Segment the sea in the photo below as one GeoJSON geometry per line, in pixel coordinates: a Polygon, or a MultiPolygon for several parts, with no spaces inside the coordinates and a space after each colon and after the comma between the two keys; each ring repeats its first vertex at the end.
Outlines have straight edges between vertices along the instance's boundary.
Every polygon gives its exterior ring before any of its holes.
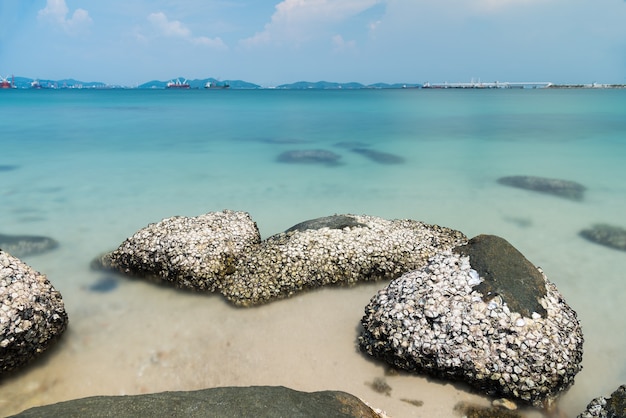
{"type": "MultiPolygon", "coordinates": [[[[302,221],[335,214],[364,214],[390,219],[411,219],[461,230],[468,237],[491,233],[506,239],[545,272],[580,318],[585,340],[582,372],[557,405],[565,416],[577,416],[594,397],[607,396],[626,380],[626,252],[587,241],[579,232],[601,223],[626,229],[626,89],[418,89],[226,90],[58,89],[0,91],[0,234],[50,237],[60,244],[52,251],[22,256],[23,261],[46,276],[63,297],[69,319],[68,330],[49,351],[25,369],[0,380],[0,416],[35,406],[94,395],[124,395],[225,386],[280,385],[306,391],[333,389],[350,392],[392,416],[449,416],[460,401],[488,404],[490,400],[459,384],[393,371],[358,351],[356,341],[364,306],[386,282],[312,291],[256,308],[234,308],[218,295],[186,292],[91,269],[91,262],[147,225],[172,216],[193,216],[226,209],[249,212],[265,239],[302,221]],[[516,174],[574,181],[587,188],[580,202],[500,184],[497,179],[516,174]],[[391,388],[381,392],[381,381],[391,388]]],[[[541,416],[539,411],[526,410],[527,416],[541,416]]]]}

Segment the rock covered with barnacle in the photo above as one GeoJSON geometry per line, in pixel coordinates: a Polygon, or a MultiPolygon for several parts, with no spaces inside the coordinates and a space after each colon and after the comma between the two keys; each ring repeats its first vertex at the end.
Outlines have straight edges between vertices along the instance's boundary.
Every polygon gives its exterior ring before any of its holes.
{"type": "Polygon", "coordinates": [[[615,418],[626,417],[626,384],[619,386],[608,399],[602,396],[594,399],[590,402],[585,410],[577,418],[615,418]]]}
{"type": "Polygon", "coordinates": [[[395,366],[406,370],[427,373],[438,377],[461,380],[490,395],[512,398],[537,406],[546,406],[573,384],[575,375],[581,370],[583,335],[576,314],[566,303],[554,284],[550,282],[540,269],[533,267],[534,273],[526,269],[530,263],[505,240],[491,236],[478,236],[465,246],[435,254],[423,268],[404,274],[375,295],[365,309],[359,343],[362,350],[395,366]],[[507,264],[515,266],[522,272],[508,280],[502,276],[507,264]],[[541,287],[537,284],[535,272],[541,279],[541,287]]]}
{"type": "Polygon", "coordinates": [[[143,277],[172,283],[179,287],[200,290],[214,291],[220,288],[223,278],[234,270],[235,265],[243,253],[253,250],[260,242],[260,235],[256,224],[247,212],[225,210],[220,212],[212,212],[195,217],[174,216],[146,226],[127,239],[115,250],[101,257],[93,263],[93,267],[110,269],[138,277],[143,277]]]}
{"type": "Polygon", "coordinates": [[[243,306],[250,306],[288,297],[302,290],[337,284],[348,285],[360,282],[395,278],[406,272],[423,266],[429,258],[436,253],[467,242],[467,238],[460,231],[412,220],[386,220],[378,217],[361,215],[335,215],[327,217],[310,220],[294,226],[283,233],[272,236],[262,242],[256,251],[245,253],[233,274],[228,276],[221,291],[233,303],[243,306]]]}
{"type": "Polygon", "coordinates": [[[17,369],[23,366],[45,351],[66,329],[68,320],[61,294],[56,290],[45,276],[37,272],[17,258],[4,251],[0,250],[0,375],[17,369]]]}

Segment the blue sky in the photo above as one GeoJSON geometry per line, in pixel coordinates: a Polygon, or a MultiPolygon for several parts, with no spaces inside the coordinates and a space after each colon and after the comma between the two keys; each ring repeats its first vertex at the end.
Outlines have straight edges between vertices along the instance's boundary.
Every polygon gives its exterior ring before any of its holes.
{"type": "Polygon", "coordinates": [[[32,78],[53,79],[72,78],[133,86],[153,79],[166,80],[181,76],[191,79],[213,77],[225,80],[240,79],[266,86],[305,80],[310,81],[404,82],[521,81],[549,81],[559,83],[626,83],[626,0],[232,0],[0,0],[0,75],[14,74],[32,78]]]}

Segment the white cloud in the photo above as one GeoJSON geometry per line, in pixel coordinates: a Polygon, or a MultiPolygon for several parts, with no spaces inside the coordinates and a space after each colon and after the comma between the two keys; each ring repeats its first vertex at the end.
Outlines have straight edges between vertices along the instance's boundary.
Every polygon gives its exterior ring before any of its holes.
{"type": "Polygon", "coordinates": [[[242,41],[242,45],[251,46],[265,43],[276,42],[291,43],[298,44],[314,37],[320,33],[319,29],[337,23],[362,12],[385,0],[284,0],[275,6],[275,10],[270,22],[266,24],[263,31],[257,33],[253,36],[242,41]]]}
{"type": "Polygon", "coordinates": [[[87,10],[79,8],[74,11],[70,18],[68,18],[69,10],[64,0],[47,0],[46,7],[38,11],[38,18],[53,22],[61,27],[68,33],[75,34],[83,31],[93,22],[87,10]]]}
{"type": "Polygon", "coordinates": [[[219,37],[213,38],[209,38],[204,36],[194,37],[191,30],[178,20],[169,20],[167,16],[162,12],[155,13],[151,13],[147,19],[157,30],[161,36],[181,39],[193,44],[207,46],[219,49],[225,49],[227,48],[223,41],[219,37]]]}
{"type": "Polygon", "coordinates": [[[350,50],[354,50],[356,47],[356,41],[353,40],[347,41],[340,35],[338,34],[332,37],[333,51],[336,53],[344,52],[350,50]]]}

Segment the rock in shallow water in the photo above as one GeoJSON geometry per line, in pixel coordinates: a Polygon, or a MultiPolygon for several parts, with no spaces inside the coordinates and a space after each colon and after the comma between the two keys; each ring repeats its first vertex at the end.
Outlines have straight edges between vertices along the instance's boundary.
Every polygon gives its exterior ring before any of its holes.
{"type": "Polygon", "coordinates": [[[41,254],[54,249],[58,247],[58,242],[51,238],[42,236],[20,235],[10,235],[0,234],[0,248],[18,258],[41,254]]]}
{"type": "Polygon", "coordinates": [[[13,416],[24,418],[64,417],[68,418],[91,417],[179,417],[183,418],[204,417],[236,418],[245,417],[282,417],[377,418],[382,417],[359,399],[347,393],[338,391],[302,392],[283,387],[260,387],[225,387],[186,392],[168,392],[130,396],[104,396],[92,397],[32,408],[13,416]]]}
{"type": "Polygon", "coordinates": [[[288,163],[321,164],[332,166],[339,164],[339,160],[341,156],[330,151],[319,149],[313,150],[301,150],[287,151],[280,154],[277,158],[278,162],[288,163]]]}
{"type": "MultiPolygon", "coordinates": [[[[510,293],[495,294],[488,298],[475,289],[486,280],[473,267],[471,257],[448,251],[433,256],[425,267],[408,273],[393,281],[373,298],[365,309],[359,343],[362,350],[395,366],[410,371],[427,373],[442,378],[459,379],[488,394],[512,398],[537,406],[550,405],[558,395],[570,387],[581,368],[583,336],[576,314],[565,302],[556,288],[541,271],[545,292],[539,303],[545,311],[544,316],[535,311],[526,316],[513,310],[509,304],[515,306],[510,293]]],[[[489,261],[482,260],[483,269],[489,269],[489,261]]],[[[519,301],[520,306],[526,306],[525,302],[519,301]]]]}
{"type": "Polygon", "coordinates": [[[224,277],[232,272],[237,261],[244,252],[251,251],[260,241],[260,235],[257,227],[248,213],[225,210],[221,212],[213,212],[195,217],[171,217],[145,227],[126,240],[114,251],[103,256],[91,265],[96,268],[112,269],[133,276],[168,282],[182,288],[213,291],[219,288],[224,277]]]}
{"type": "Polygon", "coordinates": [[[221,290],[228,300],[240,306],[250,306],[288,297],[303,290],[329,285],[349,285],[361,282],[396,278],[406,272],[423,266],[427,259],[435,253],[466,242],[467,238],[459,231],[411,220],[387,220],[376,217],[360,215],[336,215],[305,222],[292,227],[287,232],[275,235],[263,241],[256,250],[244,254],[233,273],[224,279],[224,285],[221,290]]]}
{"type": "Polygon", "coordinates": [[[35,271],[30,267],[4,251],[0,250],[0,375],[14,370],[26,364],[46,350],[66,329],[68,319],[60,293],[52,286],[45,276],[35,271]]]}
{"type": "Polygon", "coordinates": [[[500,178],[496,181],[501,184],[524,189],[530,190],[553,195],[577,201],[582,200],[586,189],[583,185],[572,181],[530,176],[510,176],[500,178]]]}
{"type": "Polygon", "coordinates": [[[624,251],[626,251],[626,229],[605,224],[596,224],[592,228],[583,230],[580,232],[580,236],[592,242],[612,248],[624,251]]]}

